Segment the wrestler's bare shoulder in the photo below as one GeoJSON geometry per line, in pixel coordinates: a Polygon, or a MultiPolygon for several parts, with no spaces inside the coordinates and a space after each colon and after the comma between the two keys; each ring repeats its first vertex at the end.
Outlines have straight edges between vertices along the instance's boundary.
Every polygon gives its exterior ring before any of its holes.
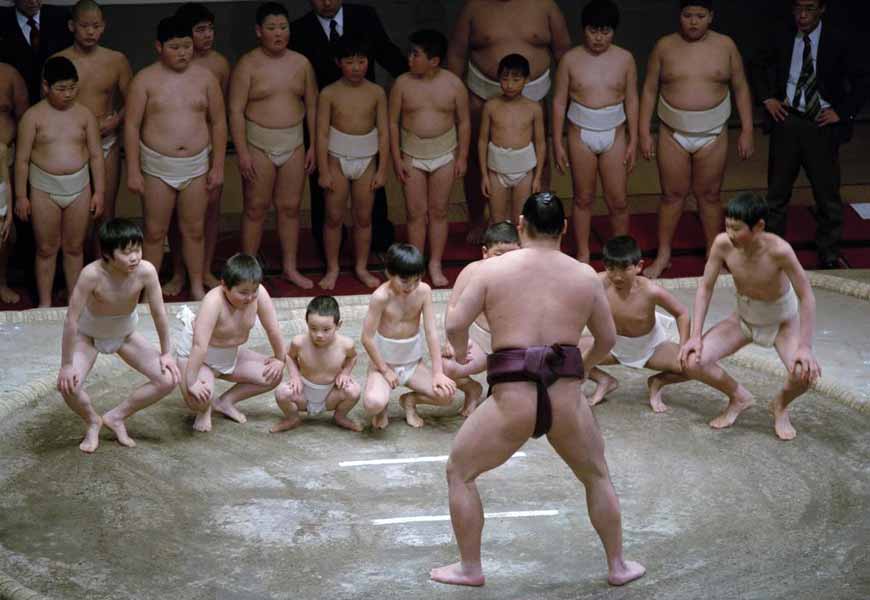
{"type": "Polygon", "coordinates": [[[372,294],[371,293],[369,306],[376,305],[374,304],[382,306],[387,303],[393,295],[390,290],[390,281],[383,282],[372,294]]]}
{"type": "Polygon", "coordinates": [[[437,84],[447,87],[448,86],[456,92],[464,89],[465,85],[463,81],[451,71],[442,68],[436,76],[434,80],[437,84]]]}
{"type": "Polygon", "coordinates": [[[18,71],[12,66],[4,62],[0,62],[0,82],[7,83],[11,83],[15,76],[18,75],[18,71]]]}

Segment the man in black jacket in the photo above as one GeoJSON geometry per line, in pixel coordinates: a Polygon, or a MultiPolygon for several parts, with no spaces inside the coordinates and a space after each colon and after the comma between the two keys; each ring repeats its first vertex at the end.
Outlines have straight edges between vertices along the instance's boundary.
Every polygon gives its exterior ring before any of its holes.
{"type": "Polygon", "coordinates": [[[856,40],[822,20],[826,7],[826,0],[792,0],[793,24],[767,36],[768,42],[751,66],[757,99],[763,101],[771,132],[768,172],[768,202],[770,211],[766,229],[784,237],[787,209],[795,179],[803,166],[812,186],[817,216],[817,245],[820,269],[847,268],[848,264],[839,252],[843,223],[843,206],[839,191],[840,183],[839,146],[851,138],[854,118],[870,94],[870,73],[865,52],[860,52],[856,40]]]}
{"type": "MultiPolygon", "coordinates": [[[[372,50],[367,78],[375,82],[374,67],[375,61],[395,78],[407,70],[407,58],[389,38],[375,10],[368,6],[344,3],[340,0],[311,0],[312,11],[290,24],[290,47],[308,58],[312,63],[320,89],[340,79],[340,72],[333,57],[332,46],[342,35],[366,36],[372,50]]],[[[386,196],[382,187],[376,194],[372,217],[372,251],[385,251],[394,240],[393,224],[388,220],[386,196]]],[[[311,201],[312,231],[318,245],[322,247],[322,231],[324,219],[324,205],[323,194],[316,174],[309,178],[311,201]]]]}

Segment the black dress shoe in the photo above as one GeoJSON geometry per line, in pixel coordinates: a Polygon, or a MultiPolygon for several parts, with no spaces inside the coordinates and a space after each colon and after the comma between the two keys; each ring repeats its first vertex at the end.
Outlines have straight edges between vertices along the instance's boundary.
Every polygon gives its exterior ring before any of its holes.
{"type": "Polygon", "coordinates": [[[846,258],[841,255],[829,257],[819,259],[818,270],[850,269],[851,267],[846,258]]]}

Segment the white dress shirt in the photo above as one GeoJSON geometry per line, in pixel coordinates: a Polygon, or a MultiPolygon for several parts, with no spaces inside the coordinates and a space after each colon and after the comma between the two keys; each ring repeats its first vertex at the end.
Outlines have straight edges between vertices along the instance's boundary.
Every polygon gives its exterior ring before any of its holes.
{"type": "Polygon", "coordinates": [[[342,6],[332,19],[325,18],[318,15],[317,16],[327,38],[330,38],[330,23],[332,20],[336,21],[336,29],[339,36],[342,36],[344,32],[343,23],[343,8],[342,6]]]}
{"type": "MultiPolygon", "coordinates": [[[[20,28],[27,43],[30,44],[30,36],[31,28],[27,21],[28,21],[28,17],[16,10],[17,21],[20,28]]],[[[41,29],[40,14],[38,11],[33,17],[38,27],[41,29]]]]}
{"type": "MultiPolygon", "coordinates": [[[[805,44],[804,39],[804,33],[799,31],[796,35],[794,43],[787,87],[786,96],[789,103],[793,101],[797,86],[803,66],[803,57],[805,44]]],[[[818,63],[817,59],[822,27],[822,23],[820,21],[817,26],[809,35],[811,46],[811,55],[816,76],[818,79],[818,63]]],[[[806,111],[806,94],[802,93],[799,104],[800,105],[792,107],[800,111],[806,111]]],[[[820,103],[821,109],[829,108],[830,104],[820,97],[820,103]]]]}

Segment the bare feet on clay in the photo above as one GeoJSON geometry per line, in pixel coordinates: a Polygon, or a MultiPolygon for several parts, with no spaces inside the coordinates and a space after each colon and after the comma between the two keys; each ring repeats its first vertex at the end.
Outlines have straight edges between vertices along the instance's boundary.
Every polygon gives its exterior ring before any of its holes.
{"type": "Polygon", "coordinates": [[[465,399],[463,407],[460,413],[462,416],[466,417],[470,416],[477,406],[481,398],[483,389],[481,384],[471,379],[470,383],[463,387],[463,391],[465,395],[465,399]]]}
{"type": "Polygon", "coordinates": [[[303,289],[309,289],[313,288],[314,284],[312,280],[304,276],[296,269],[292,269],[283,271],[283,278],[295,285],[303,289]]]}
{"type": "Polygon", "coordinates": [[[338,270],[334,271],[327,271],[325,275],[318,283],[319,287],[325,290],[332,290],[335,286],[339,275],[339,271],[338,270]]]}
{"type": "Polygon", "coordinates": [[[649,391],[649,403],[653,411],[657,413],[662,413],[668,411],[669,407],[662,401],[662,390],[664,386],[664,381],[656,375],[648,378],[647,383],[649,391]]]}
{"type": "Polygon", "coordinates": [[[416,403],[413,397],[414,393],[412,391],[401,396],[399,401],[401,406],[404,411],[407,424],[415,428],[423,428],[424,422],[418,414],[416,410],[416,403]]]}
{"type": "Polygon", "coordinates": [[[193,426],[193,430],[200,432],[210,432],[212,428],[211,408],[207,410],[197,414],[193,426]]]}
{"type": "Polygon", "coordinates": [[[219,398],[213,402],[213,409],[230,419],[239,423],[246,423],[247,420],[245,415],[238,410],[232,402],[228,402],[223,398],[219,398]]]}
{"type": "Polygon", "coordinates": [[[717,429],[721,429],[729,427],[733,424],[741,413],[752,405],[754,401],[751,395],[743,386],[739,386],[735,395],[729,402],[728,406],[724,412],[709,422],[710,427],[717,429]]]}
{"type": "Polygon", "coordinates": [[[337,426],[353,431],[358,432],[362,431],[362,426],[351,419],[345,414],[340,413],[336,411],[333,418],[334,421],[337,426]]]}
{"type": "Polygon", "coordinates": [[[99,433],[103,424],[102,420],[98,418],[99,419],[95,422],[88,425],[83,441],[79,445],[80,450],[86,453],[93,453],[99,445],[99,433]]]}
{"type": "Polygon", "coordinates": [[[7,304],[17,304],[20,300],[20,295],[6,285],[0,285],[0,302],[7,304]]]}
{"type": "Polygon", "coordinates": [[[611,568],[608,577],[608,583],[615,586],[622,586],[643,576],[646,572],[645,567],[639,563],[632,561],[623,561],[619,567],[611,568]]]}
{"type": "Polygon", "coordinates": [[[434,568],[430,570],[430,579],[442,583],[453,585],[458,585],[479,587],[485,585],[485,579],[480,566],[472,568],[468,567],[463,567],[462,563],[458,562],[453,564],[442,567],[434,568]]]}
{"type": "Polygon", "coordinates": [[[429,263],[428,270],[434,287],[444,287],[448,285],[449,281],[443,273],[441,264],[429,263]]]}
{"type": "Polygon", "coordinates": [[[796,436],[796,431],[790,422],[790,418],[787,407],[783,408],[779,399],[775,399],[770,402],[769,408],[774,417],[774,427],[776,435],[780,440],[787,441],[793,440],[796,436]]]}
{"type": "Polygon", "coordinates": [[[169,281],[162,285],[162,292],[165,297],[171,297],[178,296],[184,288],[186,281],[183,274],[174,275],[169,281]]]}
{"type": "Polygon", "coordinates": [[[270,428],[270,433],[275,433],[292,430],[302,424],[302,419],[297,416],[289,419],[284,419],[280,421],[270,428]]]}
{"type": "Polygon", "coordinates": [[[386,407],[382,412],[376,415],[372,419],[372,425],[373,429],[380,430],[386,429],[389,423],[389,419],[386,407]]]}
{"type": "Polygon", "coordinates": [[[597,385],[594,393],[589,399],[589,405],[594,406],[600,403],[605,399],[606,395],[617,389],[619,385],[618,381],[614,378],[602,372],[602,375],[598,375],[601,381],[596,381],[597,385]]]}
{"type": "Polygon", "coordinates": [[[136,446],[135,441],[129,436],[125,426],[124,420],[120,418],[115,414],[115,409],[106,413],[102,418],[103,424],[115,433],[118,443],[123,446],[131,448],[136,446]]]}
{"type": "Polygon", "coordinates": [[[371,289],[375,289],[381,284],[381,280],[380,280],[365,268],[356,268],[354,272],[357,279],[369,288],[371,289]]]}
{"type": "Polygon", "coordinates": [[[651,279],[655,279],[661,276],[661,274],[672,266],[671,260],[669,255],[660,255],[643,271],[643,275],[651,279]]]}

